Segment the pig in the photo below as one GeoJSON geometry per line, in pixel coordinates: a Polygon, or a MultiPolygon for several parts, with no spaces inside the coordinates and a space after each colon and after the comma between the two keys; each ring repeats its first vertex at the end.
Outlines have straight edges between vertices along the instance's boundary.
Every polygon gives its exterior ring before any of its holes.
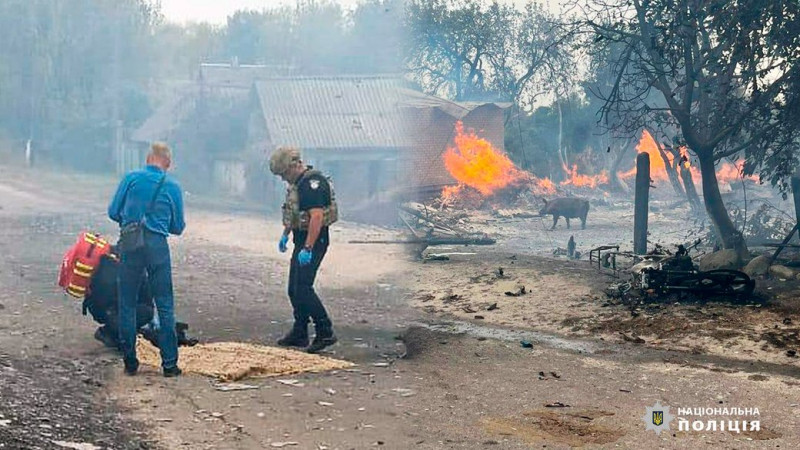
{"type": "Polygon", "coordinates": [[[570,227],[570,218],[579,218],[582,223],[582,229],[586,229],[586,220],[589,209],[589,203],[587,200],[578,198],[557,198],[551,201],[544,200],[544,205],[539,212],[541,216],[553,214],[553,223],[551,230],[555,228],[559,218],[563,216],[566,220],[568,230],[570,227]]]}

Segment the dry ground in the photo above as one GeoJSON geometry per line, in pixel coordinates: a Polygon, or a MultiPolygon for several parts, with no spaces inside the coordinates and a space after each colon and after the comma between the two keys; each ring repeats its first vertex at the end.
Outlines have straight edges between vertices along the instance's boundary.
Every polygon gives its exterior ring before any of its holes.
{"type": "MultiPolygon", "coordinates": [[[[83,227],[114,233],[103,212],[115,180],[39,171],[21,172],[0,166],[0,392],[0,448],[57,448],[55,441],[90,443],[100,448],[237,449],[276,448],[322,449],[405,448],[442,449],[509,448],[798,448],[800,441],[796,429],[800,379],[796,364],[649,348],[647,344],[602,342],[595,331],[563,339],[543,332],[569,333],[563,321],[578,316],[575,326],[596,326],[592,314],[621,307],[595,305],[594,292],[604,280],[580,265],[535,258],[510,241],[441,263],[411,263],[398,246],[347,245],[347,240],[385,237],[384,230],[344,223],[337,226],[332,251],[318,280],[341,339],[332,354],[358,364],[354,370],[296,376],[294,386],[271,378],[244,380],[256,390],[220,392],[213,381],[197,375],[165,380],[152,368],[135,377],[122,377],[119,358],[90,337],[95,325],[80,313],[78,304],[59,293],[53,285],[61,255],[83,227]],[[645,429],[641,416],[657,401],[673,408],[731,406],[760,408],[760,433],[684,432],[654,433],[645,429]],[[508,298],[502,293],[520,283],[534,293],[508,298]],[[486,327],[451,321],[465,305],[479,312],[459,316],[486,327]],[[521,348],[520,337],[533,341],[533,348],[521,348]],[[497,267],[504,267],[503,279],[494,275],[497,267]],[[495,301],[500,309],[481,311],[495,301]],[[567,407],[546,407],[559,401],[567,407]]],[[[220,211],[216,204],[190,197],[186,236],[173,240],[177,313],[203,341],[234,340],[269,344],[287,329],[290,309],[283,293],[287,261],[274,247],[280,225],[255,213],[220,211]]],[[[689,333],[702,331],[700,325],[683,330],[689,333]]],[[[552,239],[567,242],[563,234],[552,239]]]]}

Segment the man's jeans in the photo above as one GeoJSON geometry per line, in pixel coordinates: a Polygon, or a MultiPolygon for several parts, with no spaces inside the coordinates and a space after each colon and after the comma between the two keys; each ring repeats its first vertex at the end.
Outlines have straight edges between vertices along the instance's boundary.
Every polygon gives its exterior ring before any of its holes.
{"type": "Polygon", "coordinates": [[[143,280],[144,271],[147,270],[160,324],[158,338],[163,369],[176,367],[178,358],[177,338],[175,328],[174,306],[170,252],[166,237],[145,230],[145,247],[137,252],[122,254],[118,281],[119,299],[119,340],[124,359],[128,362],[137,361],[135,344],[137,332],[136,325],[136,307],[139,288],[143,280]]]}

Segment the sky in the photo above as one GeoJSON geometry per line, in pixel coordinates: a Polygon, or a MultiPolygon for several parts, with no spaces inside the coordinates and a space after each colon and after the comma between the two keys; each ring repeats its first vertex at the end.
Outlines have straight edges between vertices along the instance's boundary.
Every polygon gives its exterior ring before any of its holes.
{"type": "MultiPolygon", "coordinates": [[[[181,23],[194,22],[206,22],[217,25],[225,24],[228,16],[238,10],[246,9],[258,11],[288,5],[296,5],[296,0],[160,0],[162,13],[168,21],[181,23]]],[[[341,4],[349,9],[358,4],[359,0],[338,0],[334,2],[341,4]]]]}
{"type": "MultiPolygon", "coordinates": [[[[236,11],[242,9],[261,10],[288,5],[295,5],[297,0],[160,0],[162,13],[168,21],[180,23],[195,22],[206,22],[217,25],[225,24],[227,17],[236,11]]],[[[361,0],[335,0],[335,2],[341,4],[347,9],[354,8],[361,0]]],[[[552,9],[557,9],[562,0],[546,0],[552,9]]],[[[505,0],[511,3],[522,5],[528,0],[505,0]]]]}

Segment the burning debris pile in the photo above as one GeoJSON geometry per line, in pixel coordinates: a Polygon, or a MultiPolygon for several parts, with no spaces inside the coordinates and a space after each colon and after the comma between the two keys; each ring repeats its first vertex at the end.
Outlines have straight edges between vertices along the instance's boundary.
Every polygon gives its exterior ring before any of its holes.
{"type": "Polygon", "coordinates": [[[457,122],[454,140],[455,146],[449,147],[444,155],[445,166],[450,174],[459,181],[458,185],[444,188],[440,197],[436,202],[439,208],[481,209],[492,205],[494,210],[500,205],[508,205],[522,201],[530,201],[536,196],[552,195],[556,193],[555,185],[549,179],[540,179],[527,172],[521,170],[504,154],[494,148],[490,142],[477,136],[473,129],[465,132],[462,122],[457,122]]]}

